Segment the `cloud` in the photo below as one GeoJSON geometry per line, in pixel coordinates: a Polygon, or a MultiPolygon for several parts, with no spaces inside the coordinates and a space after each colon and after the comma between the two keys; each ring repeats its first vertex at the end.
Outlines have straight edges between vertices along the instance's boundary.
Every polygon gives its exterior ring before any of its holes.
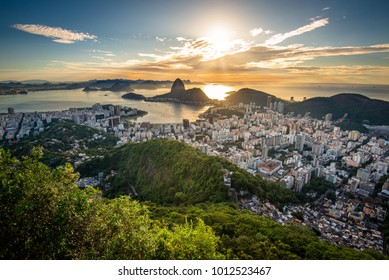
{"type": "Polygon", "coordinates": [[[138,33],[134,34],[136,33],[133,34],[128,37],[131,39],[138,39],[136,40],[145,39],[152,39],[152,37],[150,34],[138,33]]]}
{"type": "Polygon", "coordinates": [[[26,32],[51,38],[55,41],[53,42],[70,44],[76,42],[76,41],[93,40],[97,39],[97,36],[86,33],[77,32],[65,29],[58,27],[51,27],[43,25],[35,24],[15,24],[10,27],[26,32]]]}
{"type": "Polygon", "coordinates": [[[180,42],[184,42],[189,40],[188,39],[183,37],[176,37],[176,40],[180,42]]]}
{"type": "Polygon", "coordinates": [[[255,37],[260,34],[263,33],[263,29],[261,28],[255,28],[249,31],[252,36],[255,37]]]}
{"type": "Polygon", "coordinates": [[[267,46],[259,46],[252,48],[243,56],[231,58],[231,60],[238,59],[243,63],[249,61],[245,64],[245,68],[255,68],[278,69],[294,67],[303,63],[304,62],[320,57],[360,55],[375,53],[389,53],[389,44],[379,44],[381,45],[363,46],[330,47],[324,47],[308,48],[301,45],[293,45],[285,47],[267,46]]]}
{"type": "Polygon", "coordinates": [[[105,58],[107,57],[97,56],[92,56],[92,58],[98,59],[104,62],[111,62],[112,60],[113,59],[105,58]]]}
{"type": "Polygon", "coordinates": [[[324,8],[323,7],[322,11],[330,10],[332,8],[328,6],[324,8]]]}
{"type": "Polygon", "coordinates": [[[317,20],[309,24],[289,32],[285,33],[279,33],[266,40],[265,45],[275,45],[282,42],[287,39],[316,29],[323,26],[327,25],[329,22],[329,20],[330,19],[327,18],[323,19],[317,20]]]}
{"type": "MultiPolygon", "coordinates": [[[[179,75],[202,79],[208,79],[245,81],[256,80],[270,81],[281,80],[294,83],[297,78],[306,81],[332,79],[347,81],[356,77],[361,82],[370,83],[369,79],[386,84],[389,73],[389,67],[381,67],[356,64],[324,66],[314,60],[321,57],[336,57],[377,53],[389,53],[389,44],[381,44],[365,46],[304,46],[303,44],[283,45],[278,44],[289,38],[311,31],[328,24],[330,19],[315,18],[311,23],[286,33],[282,33],[268,36],[260,43],[257,38],[246,39],[251,41],[247,41],[242,39],[226,40],[221,47],[210,38],[204,37],[195,38],[179,37],[168,39],[157,37],[151,37],[162,42],[163,49],[150,52],[139,52],[138,57],[127,60],[120,59],[110,60],[116,55],[110,51],[100,50],[86,50],[94,60],[86,61],[59,61],[47,66],[47,73],[54,72],[56,68],[59,76],[63,70],[70,74],[74,73],[95,75],[130,76],[142,75],[159,79],[175,77],[179,75]]],[[[272,33],[272,31],[259,28],[254,28],[248,32],[254,37],[272,33]]],[[[47,36],[57,40],[69,40],[69,38],[54,36],[47,36]]]]}
{"type": "Polygon", "coordinates": [[[161,56],[154,54],[140,53],[138,53],[138,56],[145,57],[156,58],[160,58],[161,56]]]}
{"type": "Polygon", "coordinates": [[[110,51],[105,51],[97,49],[92,49],[94,50],[83,50],[87,52],[100,54],[104,55],[108,57],[114,57],[117,55],[110,51]]]}

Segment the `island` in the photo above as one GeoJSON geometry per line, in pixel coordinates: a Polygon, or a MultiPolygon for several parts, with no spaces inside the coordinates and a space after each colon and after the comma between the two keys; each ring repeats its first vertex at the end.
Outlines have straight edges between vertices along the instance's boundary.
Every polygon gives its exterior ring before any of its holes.
{"type": "Polygon", "coordinates": [[[122,94],[122,98],[126,99],[135,100],[143,100],[145,99],[145,95],[144,97],[143,95],[130,92],[128,93],[127,93],[123,95],[122,94]]]}

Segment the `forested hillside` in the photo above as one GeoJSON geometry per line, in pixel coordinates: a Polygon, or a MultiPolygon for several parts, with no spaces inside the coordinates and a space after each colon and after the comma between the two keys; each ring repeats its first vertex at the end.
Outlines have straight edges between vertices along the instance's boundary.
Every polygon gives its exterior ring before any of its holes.
{"type": "Polygon", "coordinates": [[[84,176],[94,176],[103,171],[108,175],[113,169],[117,174],[112,182],[112,187],[105,192],[108,197],[113,197],[131,192],[133,187],[141,200],[147,200],[159,203],[190,204],[209,201],[214,202],[225,202],[228,198],[228,188],[224,186],[223,175],[226,170],[232,172],[232,187],[237,191],[245,191],[249,195],[256,195],[277,204],[282,204],[288,202],[298,202],[293,192],[275,183],[268,183],[260,177],[254,176],[239,168],[222,158],[207,155],[183,143],[161,139],[157,139],[142,143],[132,144],[126,144],[106,155],[104,159],[95,159],[86,163],[77,170],[84,176]]]}
{"type": "Polygon", "coordinates": [[[283,226],[271,220],[237,208],[236,204],[204,203],[191,206],[177,206],[140,203],[126,196],[112,199],[102,198],[101,193],[93,188],[80,189],[72,183],[78,178],[69,164],[52,170],[38,160],[42,153],[40,149],[34,149],[31,157],[26,157],[20,160],[11,157],[10,153],[0,149],[0,259],[383,259],[384,255],[368,250],[361,252],[338,246],[330,245],[319,240],[310,229],[293,223],[283,226]]]}

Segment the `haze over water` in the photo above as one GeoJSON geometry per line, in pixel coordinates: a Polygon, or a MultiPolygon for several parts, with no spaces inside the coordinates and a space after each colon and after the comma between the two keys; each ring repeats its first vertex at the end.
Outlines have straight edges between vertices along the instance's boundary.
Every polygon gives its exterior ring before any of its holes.
{"type": "MultiPolygon", "coordinates": [[[[83,92],[81,88],[76,90],[64,90],[42,91],[31,92],[27,95],[12,95],[0,96],[0,113],[6,113],[8,107],[13,107],[16,112],[38,112],[66,110],[70,108],[76,108],[91,107],[94,103],[120,105],[138,109],[149,112],[146,116],[136,119],[140,122],[165,123],[173,123],[182,122],[183,117],[192,121],[196,120],[199,114],[206,110],[209,106],[192,106],[183,104],[163,102],[165,103],[150,102],[146,102],[142,100],[135,100],[123,99],[121,96],[126,92],[111,92],[107,91],[83,92]]],[[[150,90],[141,91],[147,96],[152,96],[159,93],[160,89],[152,92],[157,92],[152,95],[150,90]]]]}
{"type": "MultiPolygon", "coordinates": [[[[16,112],[35,112],[65,110],[72,108],[76,108],[89,107],[96,103],[120,105],[137,108],[148,112],[146,116],[137,119],[138,122],[167,123],[181,122],[185,117],[191,121],[196,120],[199,114],[206,110],[209,106],[193,106],[182,104],[165,102],[161,103],[124,99],[121,97],[125,92],[96,91],[92,92],[83,92],[81,88],[76,90],[63,90],[41,91],[31,92],[27,95],[8,95],[0,96],[0,113],[6,113],[8,107],[13,107],[16,112]]],[[[330,96],[340,93],[358,93],[363,94],[371,98],[389,101],[389,85],[353,85],[331,84],[312,85],[274,86],[263,84],[198,84],[194,83],[186,85],[186,88],[198,87],[202,89],[210,98],[222,100],[228,95],[224,92],[240,90],[238,89],[246,87],[267,92],[285,100],[289,100],[293,96],[296,101],[300,101],[305,97],[310,98],[318,96],[330,96]]],[[[148,97],[165,93],[169,91],[168,87],[153,90],[139,89],[133,91],[148,97]]]]}

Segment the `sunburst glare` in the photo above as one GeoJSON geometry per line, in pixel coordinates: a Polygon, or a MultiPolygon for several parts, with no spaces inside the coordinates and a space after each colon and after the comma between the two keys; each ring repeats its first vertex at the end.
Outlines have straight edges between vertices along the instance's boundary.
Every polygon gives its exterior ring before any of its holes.
{"type": "Polygon", "coordinates": [[[224,98],[228,95],[225,93],[233,90],[233,88],[228,86],[216,84],[208,84],[210,85],[205,85],[203,89],[207,96],[211,99],[224,100],[224,98]]]}

